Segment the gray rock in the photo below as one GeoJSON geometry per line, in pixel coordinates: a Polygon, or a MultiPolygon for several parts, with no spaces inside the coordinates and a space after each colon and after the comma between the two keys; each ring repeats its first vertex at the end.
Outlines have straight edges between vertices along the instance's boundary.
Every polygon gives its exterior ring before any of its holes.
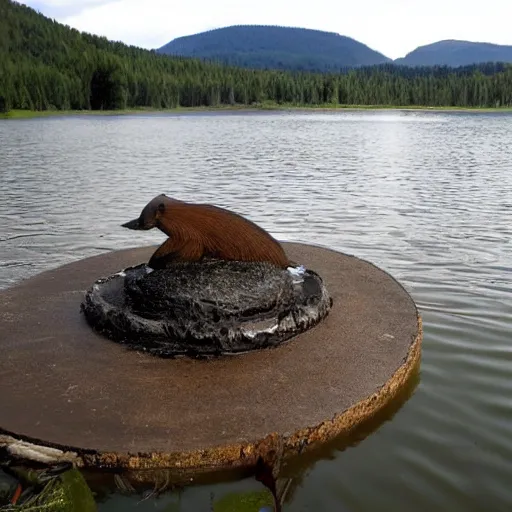
{"type": "Polygon", "coordinates": [[[328,314],[332,301],[320,277],[311,270],[288,271],[266,263],[236,262],[210,260],[191,263],[176,263],[164,269],[154,270],[144,264],[131,268],[97,281],[86,294],[82,309],[90,325],[108,338],[126,344],[132,348],[165,357],[173,357],[178,355],[207,356],[243,352],[277,345],[317,324],[328,314]]]}

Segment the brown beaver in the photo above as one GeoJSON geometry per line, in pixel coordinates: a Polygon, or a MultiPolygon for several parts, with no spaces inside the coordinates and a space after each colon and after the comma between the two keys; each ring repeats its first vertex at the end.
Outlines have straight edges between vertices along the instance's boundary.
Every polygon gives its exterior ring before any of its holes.
{"type": "Polygon", "coordinates": [[[170,237],[152,254],[148,264],[152,269],[164,268],[169,261],[198,261],[206,257],[228,260],[247,261],[264,261],[285,268],[291,264],[282,247],[270,234],[252,222],[237,214],[228,210],[208,204],[197,204],[184,202],[161,194],[150,201],[143,209],[139,218],[122,225],[130,229],[147,230],[156,227],[170,237]]]}

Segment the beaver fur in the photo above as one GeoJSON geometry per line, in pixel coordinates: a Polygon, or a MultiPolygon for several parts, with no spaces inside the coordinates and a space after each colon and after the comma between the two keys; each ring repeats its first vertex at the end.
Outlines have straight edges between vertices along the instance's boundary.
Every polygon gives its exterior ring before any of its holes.
{"type": "Polygon", "coordinates": [[[229,210],[209,204],[190,203],[172,198],[162,194],[152,199],[143,209],[138,219],[122,225],[127,228],[145,230],[156,227],[169,237],[154,253],[147,264],[154,269],[164,268],[173,261],[199,261],[205,258],[240,261],[268,262],[282,268],[292,265],[279,242],[263,229],[251,221],[229,210]]]}

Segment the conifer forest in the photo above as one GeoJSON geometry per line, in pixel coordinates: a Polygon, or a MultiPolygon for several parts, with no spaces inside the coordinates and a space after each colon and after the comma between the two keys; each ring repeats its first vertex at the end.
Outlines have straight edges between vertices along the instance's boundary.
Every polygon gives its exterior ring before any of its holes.
{"type": "Polygon", "coordinates": [[[320,73],[298,71],[242,69],[197,59],[167,56],[75,30],[50,19],[25,6],[9,0],[0,0],[0,110],[18,109],[37,110],[110,110],[147,107],[162,108],[266,104],[306,106],[325,105],[377,105],[448,107],[495,107],[512,106],[512,65],[493,63],[456,68],[440,67],[404,67],[392,63],[320,73]]]}

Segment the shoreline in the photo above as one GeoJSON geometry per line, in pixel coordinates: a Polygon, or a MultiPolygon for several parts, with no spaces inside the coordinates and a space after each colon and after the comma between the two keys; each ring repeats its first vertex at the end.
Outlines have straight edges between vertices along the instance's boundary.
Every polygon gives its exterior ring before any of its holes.
{"type": "Polygon", "coordinates": [[[463,107],[441,106],[432,107],[426,106],[365,105],[314,105],[308,106],[267,104],[259,105],[237,105],[233,106],[227,105],[218,106],[180,107],[166,109],[148,108],[131,108],[115,110],[46,110],[42,111],[14,109],[6,113],[0,114],[0,120],[19,119],[28,119],[40,117],[64,117],[80,115],[113,116],[150,114],[183,114],[197,112],[254,112],[277,111],[302,112],[333,112],[373,110],[392,111],[437,112],[482,113],[495,113],[512,112],[512,107],[463,107]]]}

